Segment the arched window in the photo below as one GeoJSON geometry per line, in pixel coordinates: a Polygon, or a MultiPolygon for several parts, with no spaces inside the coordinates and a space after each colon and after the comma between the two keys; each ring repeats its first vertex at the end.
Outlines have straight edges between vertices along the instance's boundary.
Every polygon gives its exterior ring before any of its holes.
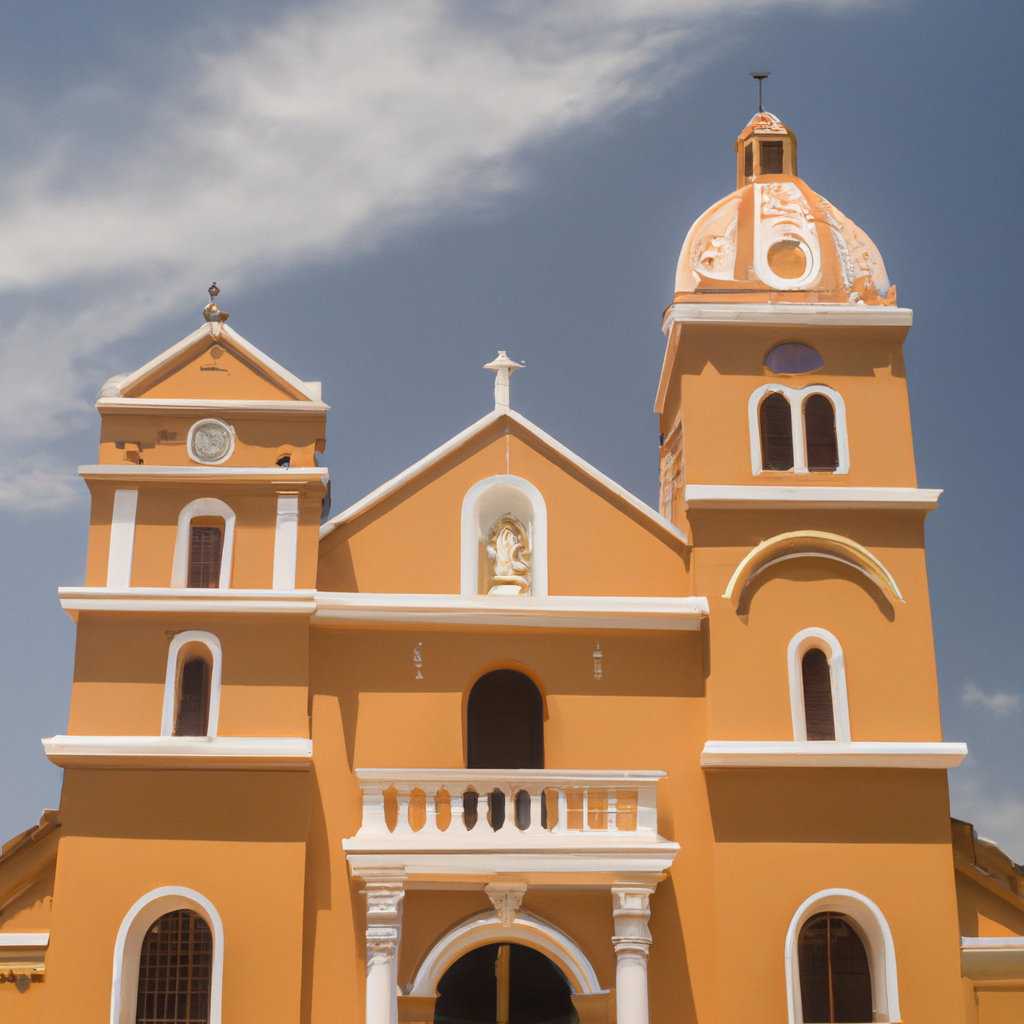
{"type": "Polygon", "coordinates": [[[156,920],[146,933],[140,950],[135,1024],[209,1024],[210,1016],[213,957],[213,938],[209,924],[197,913],[186,908],[168,912],[156,920]]]}
{"type": "Polygon", "coordinates": [[[485,674],[474,685],[469,695],[467,710],[467,767],[471,769],[544,769],[543,723],[544,711],[542,695],[533,681],[523,673],[509,669],[500,669],[485,674]]]}
{"type": "Polygon", "coordinates": [[[803,655],[801,665],[806,740],[836,740],[832,696],[832,681],[827,654],[820,647],[811,647],[803,655]]]}
{"type": "Polygon", "coordinates": [[[188,580],[187,587],[192,588],[215,588],[220,586],[220,579],[224,532],[224,519],[215,517],[192,518],[190,525],[188,580]]]}
{"type": "Polygon", "coordinates": [[[171,587],[229,588],[231,584],[235,515],[231,507],[219,499],[201,498],[188,503],[179,514],[171,577],[171,587]]]}
{"type": "Polygon", "coordinates": [[[761,465],[763,469],[785,471],[794,467],[792,421],[790,404],[784,395],[774,392],[767,395],[760,405],[759,418],[761,449],[761,465]]]}
{"type": "Polygon", "coordinates": [[[216,736],[218,724],[222,657],[220,642],[216,636],[204,631],[191,630],[178,633],[173,637],[169,646],[161,734],[165,736],[216,736]]]}
{"type": "Polygon", "coordinates": [[[851,1022],[865,1024],[873,1019],[871,970],[864,942],[848,918],[836,912],[823,912],[811,916],[802,928],[798,943],[798,957],[803,1024],[832,1024],[836,1022],[851,1022]]]}
{"type": "Polygon", "coordinates": [[[812,472],[833,472],[839,467],[839,459],[834,407],[825,395],[819,393],[811,395],[806,401],[803,408],[806,445],[807,469],[812,472]]]}

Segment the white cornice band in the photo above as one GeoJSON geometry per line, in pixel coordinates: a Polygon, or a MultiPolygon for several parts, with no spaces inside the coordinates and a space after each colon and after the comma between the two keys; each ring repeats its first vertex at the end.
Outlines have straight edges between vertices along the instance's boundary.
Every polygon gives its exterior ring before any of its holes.
{"type": "Polygon", "coordinates": [[[312,757],[312,740],[299,737],[185,737],[163,736],[99,736],[62,735],[42,739],[42,743],[48,760],[61,767],[96,768],[224,768],[305,769],[310,766],[312,757]]]}
{"type": "Polygon", "coordinates": [[[913,510],[927,512],[937,507],[942,490],[905,487],[789,486],[767,483],[758,485],[732,485],[688,484],[685,488],[685,503],[694,510],[731,509],[842,509],[913,510]]]}
{"type": "Polygon", "coordinates": [[[315,590],[282,591],[206,588],[144,588],[64,587],[58,589],[61,607],[76,620],[79,612],[202,613],[295,614],[309,616],[316,610],[315,590]]]}
{"type": "Polygon", "coordinates": [[[259,482],[292,487],[304,484],[324,482],[329,475],[328,467],[295,468],[252,466],[254,467],[159,466],[124,464],[98,464],[80,466],[77,473],[85,480],[100,480],[111,482],[136,484],[143,482],[187,482],[194,483],[199,481],[232,483],[259,482]]]}
{"type": "Polygon", "coordinates": [[[296,416],[325,416],[331,407],[322,401],[270,400],[156,399],[134,398],[99,398],[94,405],[101,414],[179,413],[217,413],[222,415],[241,414],[296,416]]]}
{"type": "Polygon", "coordinates": [[[823,767],[945,769],[957,767],[968,753],[967,744],[954,742],[869,742],[805,741],[710,741],[706,742],[701,754],[700,763],[705,768],[779,767],[823,767]]]}
{"type": "Polygon", "coordinates": [[[0,933],[0,949],[19,948],[44,948],[48,946],[49,938],[49,932],[41,932],[37,933],[0,933]]]}
{"type": "Polygon", "coordinates": [[[675,323],[727,324],[731,325],[742,324],[784,326],[797,326],[912,327],[913,311],[908,308],[859,304],[786,302],[764,303],[740,303],[728,301],[699,303],[675,303],[666,310],[663,322],[663,331],[667,336],[675,323]]]}

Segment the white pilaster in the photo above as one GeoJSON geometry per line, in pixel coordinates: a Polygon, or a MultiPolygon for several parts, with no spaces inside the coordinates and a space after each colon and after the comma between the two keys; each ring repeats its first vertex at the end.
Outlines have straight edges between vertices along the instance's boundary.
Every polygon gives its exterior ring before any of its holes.
{"type": "Polygon", "coordinates": [[[272,588],[276,590],[294,590],[296,585],[297,546],[298,540],[298,494],[293,492],[278,493],[272,588]]]}
{"type": "Polygon", "coordinates": [[[648,925],[650,914],[650,897],[654,891],[652,887],[626,885],[612,887],[613,913],[615,933],[612,940],[616,955],[616,1000],[617,1024],[649,1024],[647,963],[650,944],[652,940],[648,925]]]}
{"type": "Polygon", "coordinates": [[[361,890],[367,901],[366,956],[366,1024],[398,1024],[397,981],[398,954],[401,935],[402,905],[405,877],[404,873],[388,873],[366,879],[366,889],[361,890]]]}
{"type": "Polygon", "coordinates": [[[107,588],[128,588],[130,584],[134,542],[138,493],[138,489],[117,489],[114,493],[106,584],[107,588]]]}

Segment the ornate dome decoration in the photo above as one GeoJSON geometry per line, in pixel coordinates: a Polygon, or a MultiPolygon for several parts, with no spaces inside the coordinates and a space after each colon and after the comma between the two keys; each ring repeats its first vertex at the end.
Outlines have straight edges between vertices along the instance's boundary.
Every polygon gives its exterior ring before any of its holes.
{"type": "Polygon", "coordinates": [[[864,232],[796,176],[796,137],[774,115],[762,111],[750,121],[737,140],[738,190],[716,203],[693,224],[683,244],[676,276],[676,301],[798,302],[896,304],[895,288],[889,283],[880,253],[864,232]]]}

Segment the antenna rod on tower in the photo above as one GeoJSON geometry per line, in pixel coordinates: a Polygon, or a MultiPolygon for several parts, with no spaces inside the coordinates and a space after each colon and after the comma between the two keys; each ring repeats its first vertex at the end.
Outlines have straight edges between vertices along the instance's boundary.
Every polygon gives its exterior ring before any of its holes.
{"type": "Polygon", "coordinates": [[[759,99],[758,113],[763,113],[763,96],[762,92],[763,82],[770,74],[770,72],[751,72],[750,76],[758,81],[759,99]]]}

